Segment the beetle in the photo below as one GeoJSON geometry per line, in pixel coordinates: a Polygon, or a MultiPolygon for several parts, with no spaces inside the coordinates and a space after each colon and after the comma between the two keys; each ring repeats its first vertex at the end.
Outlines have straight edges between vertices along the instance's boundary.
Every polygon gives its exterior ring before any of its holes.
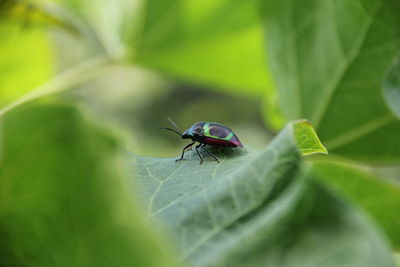
{"type": "Polygon", "coordinates": [[[219,161],[216,156],[209,151],[206,147],[206,145],[217,147],[244,147],[240,141],[233,131],[227,127],[221,124],[213,122],[198,122],[194,124],[188,129],[182,132],[176,124],[169,118],[168,119],[175,129],[168,128],[164,127],[162,128],[176,133],[181,136],[182,139],[191,139],[192,143],[189,144],[183,148],[181,157],[175,161],[182,161],[184,156],[185,151],[193,146],[197,141],[199,144],[195,146],[196,151],[200,159],[200,164],[204,163],[203,162],[203,158],[199,152],[199,148],[201,148],[205,151],[211,156],[219,163],[219,161]]]}

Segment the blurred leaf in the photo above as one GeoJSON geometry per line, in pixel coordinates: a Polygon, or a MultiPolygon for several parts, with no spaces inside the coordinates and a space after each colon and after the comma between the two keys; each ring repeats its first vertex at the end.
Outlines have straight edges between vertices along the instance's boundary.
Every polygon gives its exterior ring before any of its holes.
{"type": "Polygon", "coordinates": [[[130,49],[132,59],[141,64],[170,74],[179,78],[219,87],[225,90],[240,94],[260,95],[271,85],[265,63],[265,55],[263,45],[263,31],[259,17],[259,0],[250,0],[246,1],[238,0],[206,0],[194,3],[189,0],[168,1],[144,0],[142,21],[136,34],[132,34],[129,40],[135,46],[130,49]]]}
{"type": "Polygon", "coordinates": [[[60,27],[73,32],[76,32],[75,26],[66,19],[66,17],[56,13],[55,10],[51,10],[47,7],[37,1],[11,0],[3,0],[0,3],[0,21],[12,20],[20,23],[26,26],[31,25],[52,25],[60,27]]]}
{"type": "Polygon", "coordinates": [[[382,83],[385,73],[399,50],[400,24],[400,2],[396,0],[358,0],[350,1],[344,0],[332,1],[307,0],[300,3],[292,1],[267,1],[265,5],[266,23],[269,62],[277,84],[283,113],[288,120],[305,118],[311,121],[330,152],[365,161],[400,161],[400,143],[397,139],[400,135],[400,123],[388,108],[382,96],[382,83]]]}
{"type": "Polygon", "coordinates": [[[397,212],[394,211],[400,210],[400,187],[394,185],[381,179],[358,167],[338,162],[322,162],[313,162],[313,169],[318,173],[317,177],[333,188],[349,197],[349,198],[369,212],[375,219],[385,230],[393,245],[396,249],[400,249],[400,224],[397,212]]]}
{"type": "Polygon", "coordinates": [[[93,30],[95,37],[105,51],[110,57],[119,59],[124,56],[126,47],[125,40],[125,30],[134,31],[135,27],[135,22],[139,15],[138,11],[139,11],[138,3],[141,0],[131,0],[133,1],[119,0],[110,1],[104,0],[88,0],[84,1],[76,0],[61,0],[60,2],[66,6],[71,13],[78,16],[87,27],[93,30]]]}
{"type": "Polygon", "coordinates": [[[28,1],[7,0],[0,7],[1,16],[0,23],[0,54],[2,61],[0,67],[0,116],[7,110],[33,99],[72,87],[90,78],[106,65],[110,64],[111,60],[98,43],[91,29],[87,27],[73,16],[64,10],[58,5],[50,5],[28,1]],[[59,64],[64,59],[59,55],[67,53],[69,59],[74,57],[72,51],[77,47],[68,47],[71,43],[66,44],[62,50],[57,51],[58,47],[49,36],[48,25],[57,26],[65,31],[53,31],[52,34],[59,33],[58,37],[65,42],[70,36],[78,40],[78,36],[87,42],[85,44],[92,53],[87,59],[80,55],[79,60],[73,62],[72,66],[56,75],[56,70],[63,69],[65,64],[59,64]],[[62,34],[64,39],[60,38],[62,34]]]}
{"type": "Polygon", "coordinates": [[[242,1],[238,0],[207,0],[194,4],[190,0],[168,1],[147,0],[137,1],[95,1],[61,0],[71,11],[77,15],[94,29],[100,42],[111,57],[121,59],[127,57],[132,63],[170,74],[175,77],[213,86],[217,88],[240,94],[260,96],[271,86],[265,61],[263,29],[259,14],[259,0],[242,1]]]}
{"type": "Polygon", "coordinates": [[[0,234],[1,238],[0,253],[0,266],[86,266],[175,266],[170,257],[152,233],[157,231],[145,224],[127,191],[127,183],[121,170],[120,153],[117,141],[99,127],[83,118],[80,112],[68,105],[38,103],[23,106],[8,113],[1,119],[2,133],[2,144],[0,162],[0,234]]]}
{"type": "Polygon", "coordinates": [[[11,110],[12,110],[19,106],[47,96],[53,95],[57,93],[60,93],[73,87],[79,85],[88,80],[94,77],[101,75],[105,71],[109,70],[110,65],[112,65],[112,61],[106,56],[100,55],[97,57],[92,58],[74,66],[67,70],[62,72],[58,75],[54,76],[45,83],[18,98],[18,99],[12,102],[1,109],[0,110],[0,117],[11,110]]]}
{"type": "Polygon", "coordinates": [[[195,151],[186,154],[187,161],[177,163],[172,159],[149,158],[134,156],[136,173],[138,180],[135,186],[140,188],[140,198],[147,206],[149,216],[158,218],[171,228],[176,241],[181,247],[183,257],[195,266],[308,266],[344,266],[359,267],[393,266],[391,253],[384,240],[363,215],[310,178],[310,174],[304,170],[296,145],[295,131],[296,123],[290,123],[274,140],[266,150],[258,152],[247,149],[243,151],[239,149],[215,149],[214,153],[222,160],[219,165],[209,157],[201,166],[195,151]]]}
{"type": "Polygon", "coordinates": [[[51,49],[48,38],[43,30],[38,28],[32,27],[23,29],[19,23],[0,23],[0,108],[15,100],[47,80],[52,75],[53,62],[53,58],[51,49]]]}
{"type": "Polygon", "coordinates": [[[395,260],[396,264],[396,266],[400,266],[400,253],[394,253],[395,260]]]}
{"type": "Polygon", "coordinates": [[[270,87],[265,94],[263,98],[262,111],[262,113],[265,123],[274,130],[279,130],[283,128],[286,122],[286,121],[282,113],[280,106],[279,98],[276,92],[275,88],[270,87]]]}
{"type": "Polygon", "coordinates": [[[399,118],[400,118],[400,58],[398,58],[388,73],[384,82],[384,95],[387,102],[393,113],[399,118]]]}

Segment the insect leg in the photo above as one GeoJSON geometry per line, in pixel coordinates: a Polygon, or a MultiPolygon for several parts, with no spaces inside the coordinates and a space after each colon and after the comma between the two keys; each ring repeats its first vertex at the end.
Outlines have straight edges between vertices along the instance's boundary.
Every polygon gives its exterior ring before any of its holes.
{"type": "Polygon", "coordinates": [[[194,140],[193,142],[184,147],[181,155],[180,159],[175,160],[178,161],[184,160],[183,159],[183,157],[186,149],[190,147],[194,144],[195,144],[194,140]]]}
{"type": "Polygon", "coordinates": [[[204,163],[203,162],[203,159],[201,155],[198,150],[198,148],[203,144],[199,144],[195,146],[196,151],[198,155],[200,158],[200,164],[204,163]]]}
{"type": "Polygon", "coordinates": [[[203,144],[202,148],[210,155],[219,163],[220,163],[216,156],[213,154],[207,149],[206,150],[206,146],[205,148],[206,144],[203,144]]]}

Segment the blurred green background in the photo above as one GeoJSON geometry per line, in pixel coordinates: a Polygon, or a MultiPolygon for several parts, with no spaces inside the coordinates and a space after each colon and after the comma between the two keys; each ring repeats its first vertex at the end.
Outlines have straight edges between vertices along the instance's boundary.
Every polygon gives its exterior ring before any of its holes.
{"type": "MultiPolygon", "coordinates": [[[[206,43],[207,47],[200,47],[195,54],[184,62],[180,62],[179,56],[188,52],[182,51],[175,52],[177,58],[169,59],[182,69],[188,64],[203,69],[197,73],[190,73],[182,77],[164,72],[141,63],[140,57],[132,58],[134,65],[127,63],[120,54],[130,52],[124,47],[109,43],[109,36],[125,24],[119,16],[123,16],[117,8],[124,5],[133,5],[128,18],[143,16],[140,4],[118,1],[113,4],[115,10],[102,15],[108,4],[100,3],[66,1],[61,3],[66,8],[74,8],[79,14],[75,16],[67,16],[64,11],[48,2],[38,3],[43,5],[21,1],[4,1],[2,25],[1,30],[1,47],[2,69],[0,94],[3,105],[8,103],[57,74],[67,70],[72,66],[104,56],[116,57],[100,77],[88,78],[85,82],[71,88],[63,97],[70,97],[89,105],[95,112],[115,123],[132,136],[134,149],[138,154],[158,156],[173,156],[179,153],[185,143],[177,137],[158,128],[170,125],[166,118],[170,117],[183,129],[188,128],[197,121],[214,121],[227,125],[235,131],[245,143],[257,148],[263,148],[274,133],[266,126],[262,106],[265,101],[263,89],[272,86],[258,66],[244,66],[248,61],[257,60],[262,68],[266,65],[261,46],[262,34],[257,28],[258,23],[254,4],[243,4],[244,14],[232,14],[232,21],[228,21],[217,30],[222,31],[223,26],[234,33],[232,40],[220,40],[220,44],[206,43]],[[81,12],[87,12],[86,17],[95,22],[90,30],[80,18],[81,12]],[[242,43],[243,35],[247,35],[248,28],[250,28],[252,40],[242,43]],[[227,73],[218,73],[218,69],[225,68],[225,60],[228,65],[227,73]],[[260,51],[244,52],[254,47],[260,51]],[[112,29],[112,23],[117,24],[116,29],[112,29]],[[249,59],[249,53],[254,54],[249,59]],[[255,69],[259,73],[252,73],[255,69]]],[[[209,7],[210,3],[197,3],[195,9],[181,26],[187,26],[191,36],[181,35],[196,46],[201,45],[202,39],[191,31],[195,29],[201,34],[209,36],[208,27],[203,21],[215,20],[223,6],[232,4],[222,1],[214,7],[216,14],[201,14],[209,7]],[[186,21],[193,20],[193,26],[186,21]]],[[[151,44],[147,44],[142,48],[135,44],[132,49],[144,49],[143,54],[151,53],[151,44]]],[[[113,41],[117,42],[125,38],[134,38],[131,32],[113,41]]],[[[151,32],[142,35],[141,39],[151,38],[151,32]]],[[[171,45],[180,46],[181,36],[171,45]]],[[[141,23],[137,22],[128,24],[133,29],[141,23]]],[[[154,8],[161,9],[161,3],[156,3],[154,8]]],[[[171,8],[179,4],[170,2],[171,8]]],[[[167,40],[160,39],[158,45],[167,40]]]]}
{"type": "Polygon", "coordinates": [[[235,131],[242,141],[249,145],[260,149],[266,146],[274,132],[265,126],[262,113],[260,109],[262,100],[255,97],[227,94],[217,89],[181,81],[152,72],[128,67],[116,67],[97,80],[69,94],[80,97],[102,116],[109,118],[132,135],[131,140],[135,140],[133,146],[136,153],[151,156],[172,157],[179,154],[187,141],[182,140],[176,134],[160,129],[160,127],[172,127],[166,117],[172,118],[181,129],[185,130],[198,121],[210,121],[222,123],[235,131]]]}
{"type": "MultiPolygon", "coordinates": [[[[232,249],[220,250],[214,265],[230,265],[229,258],[241,260],[254,259],[253,266],[264,257],[263,248],[278,262],[297,267],[297,257],[304,254],[316,266],[330,255],[329,266],[393,266],[391,252],[399,261],[400,227],[397,212],[400,208],[400,59],[400,2],[396,0],[281,1],[255,0],[114,0],[0,0],[0,238],[0,266],[109,266],[117,260],[118,266],[179,266],[181,249],[196,245],[197,231],[209,234],[209,218],[201,212],[209,208],[207,200],[219,196],[214,202],[217,215],[224,214],[239,225],[244,217],[246,231],[253,228],[259,246],[248,243],[242,255],[232,251],[241,250],[241,241],[232,249]],[[199,168],[190,161],[183,169],[185,175],[179,176],[180,167],[160,158],[175,158],[187,142],[159,127],[170,127],[167,117],[172,118],[183,131],[198,121],[211,121],[221,123],[231,128],[245,145],[248,158],[238,158],[240,166],[228,157],[224,166],[199,168]],[[279,176],[286,183],[276,182],[277,189],[262,195],[252,183],[248,199],[242,189],[240,218],[231,208],[229,187],[206,179],[217,173],[241,188],[258,177],[248,170],[279,176]],[[294,144],[290,121],[308,119],[329,152],[328,156],[300,157],[294,144]],[[149,220],[144,207],[148,204],[150,213],[158,192],[160,205],[181,205],[187,208],[188,221],[179,221],[180,217],[172,215],[149,220]],[[171,242],[168,222],[176,220],[175,230],[188,229],[187,243],[171,242]],[[271,248],[264,232],[257,232],[252,222],[259,220],[282,245],[275,250],[271,248]],[[192,204],[190,197],[202,192],[199,185],[203,182],[218,192],[192,204]],[[270,210],[261,211],[277,198],[285,215],[276,221],[270,210]],[[346,247],[345,256],[335,257],[323,244],[336,237],[331,249],[346,247]],[[186,181],[162,190],[169,178],[186,181]],[[328,217],[340,220],[344,227],[337,229],[328,217]],[[295,256],[285,263],[285,252],[295,256]],[[138,181],[143,184],[142,190],[134,185],[138,181]],[[255,203],[247,200],[255,196],[255,203]],[[315,255],[314,248],[322,248],[315,255]],[[291,233],[302,228],[304,232],[291,233]]],[[[295,136],[307,150],[309,136],[295,136]]],[[[220,227],[225,233],[231,230],[224,222],[220,227]]]]}

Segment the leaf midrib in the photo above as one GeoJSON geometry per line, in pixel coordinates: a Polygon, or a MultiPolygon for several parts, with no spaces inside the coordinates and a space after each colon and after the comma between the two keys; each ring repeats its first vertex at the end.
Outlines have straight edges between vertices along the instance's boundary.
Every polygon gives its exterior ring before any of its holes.
{"type": "Polygon", "coordinates": [[[349,143],[376,130],[381,128],[396,120],[395,116],[392,114],[376,119],[364,124],[365,125],[358,126],[354,129],[348,131],[341,135],[335,137],[326,141],[325,144],[328,147],[333,150],[344,146],[344,145],[349,143]]]}
{"type": "MultiPolygon", "coordinates": [[[[247,211],[251,210],[255,207],[259,206],[259,201],[253,203],[244,209],[239,210],[235,216],[234,216],[228,221],[223,224],[216,227],[195,244],[189,248],[183,255],[183,257],[187,257],[194,252],[203,244],[208,240],[232,224],[244,215],[247,211]]],[[[187,194],[176,199],[154,212],[148,215],[152,217],[158,214],[177,203],[181,200],[189,196],[193,197],[194,195],[198,195],[209,191],[211,187],[215,187],[217,185],[213,183],[212,184],[192,194],[187,194]]],[[[236,169],[231,175],[226,175],[216,183],[220,184],[228,180],[232,180],[239,173],[248,170],[254,173],[259,173],[254,169],[253,165],[249,164],[244,167],[236,169]]],[[[265,176],[271,169],[266,168],[261,174],[255,175],[255,179],[259,180],[258,176],[259,177],[265,176]]],[[[263,156],[258,152],[250,157],[254,158],[259,156],[263,156]]],[[[179,169],[179,167],[172,172],[173,173],[168,175],[169,178],[179,169]]],[[[269,151],[274,154],[276,153],[272,146],[269,151]]],[[[280,163],[285,162],[289,159],[280,159],[280,163]]],[[[216,169],[221,165],[219,164],[214,167],[213,174],[216,169]]],[[[154,198],[157,194],[153,193],[152,198],[154,198]]],[[[160,191],[156,189],[156,193],[160,191]]],[[[249,162],[253,162],[250,159],[249,162]]],[[[180,165],[184,167],[184,164],[180,165]]],[[[160,188],[160,186],[157,187],[160,188]]]]}
{"type": "MultiPolygon", "coordinates": [[[[353,64],[360,54],[362,50],[364,44],[369,31],[375,19],[376,15],[382,7],[382,3],[380,2],[372,13],[368,22],[363,30],[361,31],[358,42],[354,42],[354,45],[350,52],[348,57],[345,57],[345,60],[340,63],[339,66],[335,72],[336,75],[333,75],[332,81],[321,91],[327,92],[323,98],[318,102],[316,110],[313,115],[311,120],[313,123],[317,131],[323,118],[326,114],[328,108],[331,104],[333,97],[337,91],[342,80],[352,64],[353,64]]],[[[337,26],[337,23],[334,24],[337,26]]],[[[335,16],[332,17],[335,18],[335,16]]]]}

